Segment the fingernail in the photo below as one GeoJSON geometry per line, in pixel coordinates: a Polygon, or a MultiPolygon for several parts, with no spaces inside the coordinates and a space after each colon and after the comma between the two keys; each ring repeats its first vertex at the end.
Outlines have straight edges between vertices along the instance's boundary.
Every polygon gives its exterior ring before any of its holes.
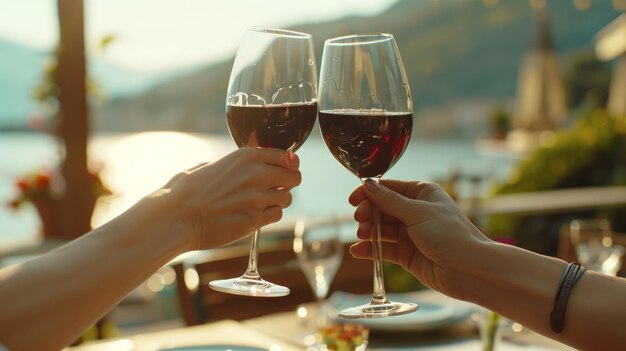
{"type": "Polygon", "coordinates": [[[378,192],[381,188],[381,185],[377,182],[374,180],[370,178],[367,178],[364,183],[366,190],[367,190],[374,193],[378,192]]]}
{"type": "Polygon", "coordinates": [[[299,161],[297,155],[293,152],[289,152],[288,155],[288,164],[292,166],[299,166],[299,161]]]}

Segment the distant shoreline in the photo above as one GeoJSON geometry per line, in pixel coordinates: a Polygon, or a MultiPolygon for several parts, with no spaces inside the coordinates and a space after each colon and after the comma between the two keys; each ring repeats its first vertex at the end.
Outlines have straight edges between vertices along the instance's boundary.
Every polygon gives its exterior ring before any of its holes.
{"type": "MultiPolygon", "coordinates": [[[[229,135],[228,132],[224,133],[219,131],[208,133],[194,131],[165,129],[161,130],[155,129],[148,129],[144,130],[91,130],[89,135],[110,134],[128,134],[148,132],[177,132],[191,134],[204,134],[224,136],[225,135],[229,135]]],[[[37,134],[46,134],[54,136],[53,132],[42,130],[37,130],[24,126],[0,126],[0,133],[14,133],[37,134]]]]}
{"type": "Polygon", "coordinates": [[[25,133],[48,133],[45,131],[35,130],[26,126],[0,126],[0,133],[16,132],[25,133]]]}

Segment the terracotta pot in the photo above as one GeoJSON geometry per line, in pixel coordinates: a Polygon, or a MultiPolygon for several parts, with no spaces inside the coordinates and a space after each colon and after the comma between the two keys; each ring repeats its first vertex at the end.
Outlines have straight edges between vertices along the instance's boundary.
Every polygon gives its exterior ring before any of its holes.
{"type": "Polygon", "coordinates": [[[41,232],[44,238],[58,238],[62,237],[61,228],[61,220],[58,201],[51,199],[34,199],[33,203],[38,213],[41,224],[41,232]]]}

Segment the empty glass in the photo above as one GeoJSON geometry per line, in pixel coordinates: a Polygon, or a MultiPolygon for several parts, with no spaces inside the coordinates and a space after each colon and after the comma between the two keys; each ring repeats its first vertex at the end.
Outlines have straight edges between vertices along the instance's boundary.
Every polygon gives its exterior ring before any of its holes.
{"type": "Polygon", "coordinates": [[[575,249],[578,262],[588,269],[602,273],[615,276],[621,267],[624,251],[624,247],[617,245],[613,245],[611,225],[607,220],[601,219],[590,219],[588,220],[575,220],[570,223],[570,238],[575,249]]]}
{"type": "Polygon", "coordinates": [[[298,259],[300,267],[307,278],[310,285],[317,300],[320,301],[326,298],[332,281],[341,263],[343,254],[343,247],[339,235],[339,228],[337,220],[332,219],[330,223],[320,223],[307,227],[304,220],[299,220],[296,224],[294,233],[295,235],[293,247],[298,259]]]}
{"type": "Polygon", "coordinates": [[[325,350],[323,332],[329,328],[334,328],[338,326],[332,326],[331,319],[336,313],[330,314],[334,309],[329,308],[325,300],[328,294],[330,286],[341,264],[343,256],[343,247],[340,237],[339,223],[335,217],[327,219],[306,222],[302,219],[297,221],[294,232],[293,248],[298,259],[299,265],[307,279],[316,299],[315,311],[308,310],[304,307],[299,308],[298,313],[310,327],[310,333],[303,340],[308,350],[325,350]]]}

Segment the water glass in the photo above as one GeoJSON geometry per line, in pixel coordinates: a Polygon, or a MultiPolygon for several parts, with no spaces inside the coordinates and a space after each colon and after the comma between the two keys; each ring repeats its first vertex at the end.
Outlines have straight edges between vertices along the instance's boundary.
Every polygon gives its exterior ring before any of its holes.
{"type": "Polygon", "coordinates": [[[575,249],[578,262],[586,268],[595,271],[606,274],[615,276],[621,267],[624,251],[624,247],[620,245],[613,245],[611,225],[607,220],[601,219],[591,219],[587,220],[575,220],[570,223],[570,238],[575,249]]]}
{"type": "Polygon", "coordinates": [[[315,296],[316,300],[320,301],[326,298],[329,291],[330,285],[341,263],[343,255],[343,247],[340,237],[338,221],[333,218],[329,223],[320,222],[316,224],[311,223],[307,226],[304,220],[299,220],[296,224],[294,232],[294,251],[297,255],[299,264],[309,283],[315,296]]]}

